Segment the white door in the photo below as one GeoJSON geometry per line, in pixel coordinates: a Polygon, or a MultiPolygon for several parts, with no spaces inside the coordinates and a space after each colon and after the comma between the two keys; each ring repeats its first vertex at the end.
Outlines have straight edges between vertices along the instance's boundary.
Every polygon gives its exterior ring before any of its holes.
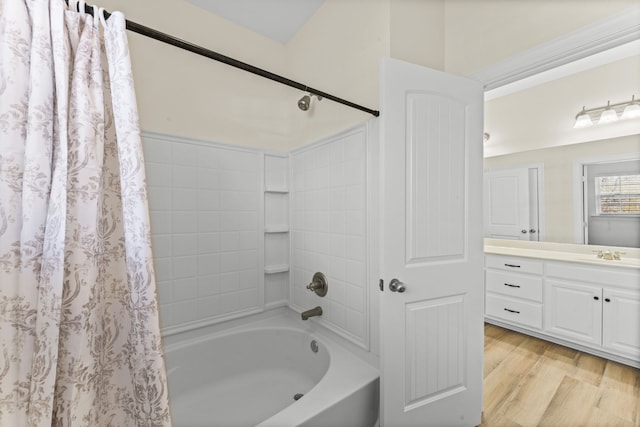
{"type": "Polygon", "coordinates": [[[481,83],[392,59],[384,59],[381,68],[381,211],[382,215],[381,270],[384,286],[380,301],[381,321],[381,424],[385,427],[475,425],[481,422],[483,367],[483,293],[482,178],[483,89],[481,83]],[[393,293],[390,288],[392,278],[400,281],[393,293]]]}
{"type": "Polygon", "coordinates": [[[488,237],[524,240],[529,240],[530,218],[529,173],[529,168],[520,168],[500,171],[493,171],[485,173],[484,180],[484,220],[485,234],[488,237]]]}

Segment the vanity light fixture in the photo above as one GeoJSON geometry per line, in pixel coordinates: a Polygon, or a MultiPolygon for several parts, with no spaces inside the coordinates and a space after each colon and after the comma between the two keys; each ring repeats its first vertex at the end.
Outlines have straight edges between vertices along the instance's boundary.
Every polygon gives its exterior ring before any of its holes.
{"type": "Polygon", "coordinates": [[[600,124],[612,123],[621,119],[624,120],[640,117],[640,103],[635,100],[635,95],[633,95],[631,101],[628,101],[612,104],[608,101],[606,106],[587,109],[584,107],[576,116],[574,128],[582,128],[591,126],[595,123],[600,124]]]}

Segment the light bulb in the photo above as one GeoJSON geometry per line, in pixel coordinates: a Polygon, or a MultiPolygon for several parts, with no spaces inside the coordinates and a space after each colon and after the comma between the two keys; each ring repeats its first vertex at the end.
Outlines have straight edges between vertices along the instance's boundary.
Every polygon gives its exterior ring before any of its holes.
{"type": "Polygon", "coordinates": [[[615,111],[615,110],[610,107],[610,103],[608,100],[607,108],[602,113],[598,122],[600,124],[612,123],[613,122],[618,121],[618,117],[616,112],[615,111]]]}
{"type": "Polygon", "coordinates": [[[636,101],[635,100],[635,96],[632,96],[632,100],[630,104],[625,108],[621,117],[623,119],[629,119],[636,118],[640,117],[640,104],[636,101]]]}
{"type": "Polygon", "coordinates": [[[576,117],[576,120],[574,126],[574,128],[583,128],[588,127],[593,125],[590,116],[586,113],[585,108],[584,106],[583,109],[576,117]]]}

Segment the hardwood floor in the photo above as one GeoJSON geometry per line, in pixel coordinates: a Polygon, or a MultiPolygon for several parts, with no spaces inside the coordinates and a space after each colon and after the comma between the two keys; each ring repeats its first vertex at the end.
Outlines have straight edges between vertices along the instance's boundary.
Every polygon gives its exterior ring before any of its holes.
{"type": "Polygon", "coordinates": [[[536,426],[561,427],[640,427],[640,370],[595,356],[485,323],[484,402],[483,427],[521,427],[536,426]]]}

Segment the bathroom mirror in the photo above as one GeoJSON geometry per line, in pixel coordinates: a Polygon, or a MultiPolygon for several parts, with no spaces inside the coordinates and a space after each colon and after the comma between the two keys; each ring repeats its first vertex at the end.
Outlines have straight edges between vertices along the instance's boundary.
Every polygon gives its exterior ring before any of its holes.
{"type": "MultiPolygon", "coordinates": [[[[578,71],[528,87],[503,87],[485,93],[485,130],[490,136],[485,142],[485,183],[490,177],[523,176],[539,203],[536,211],[532,208],[531,216],[536,225],[516,230],[524,240],[538,240],[562,243],[580,243],[582,199],[581,173],[583,164],[607,163],[640,158],[640,119],[625,120],[574,130],[575,115],[584,107],[591,108],[631,100],[632,96],[640,97],[640,57],[637,44],[634,48],[603,56],[582,67],[574,67],[578,71]]],[[[640,216],[629,219],[640,224],[640,216]]],[[[485,196],[485,218],[488,201],[485,196]]],[[[635,245],[640,246],[640,238],[635,245]]]]}

